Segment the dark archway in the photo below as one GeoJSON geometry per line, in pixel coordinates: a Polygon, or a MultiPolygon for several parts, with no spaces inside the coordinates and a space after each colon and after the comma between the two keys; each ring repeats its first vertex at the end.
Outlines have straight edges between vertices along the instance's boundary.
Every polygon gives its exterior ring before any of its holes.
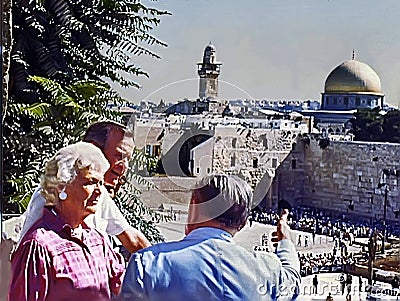
{"type": "Polygon", "coordinates": [[[205,141],[211,138],[211,136],[203,134],[199,134],[190,137],[183,143],[179,150],[179,165],[181,170],[184,174],[188,176],[192,174],[189,168],[190,156],[190,150],[199,145],[205,141]]]}

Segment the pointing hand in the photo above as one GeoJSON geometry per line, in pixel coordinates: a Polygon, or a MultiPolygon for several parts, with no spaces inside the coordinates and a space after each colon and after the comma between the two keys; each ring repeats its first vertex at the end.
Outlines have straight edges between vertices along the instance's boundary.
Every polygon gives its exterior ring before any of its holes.
{"type": "Polygon", "coordinates": [[[291,239],[291,231],[289,225],[287,224],[288,214],[289,216],[289,211],[288,209],[284,209],[281,215],[277,225],[277,231],[272,232],[272,242],[276,243],[277,242],[284,239],[291,239]]]}

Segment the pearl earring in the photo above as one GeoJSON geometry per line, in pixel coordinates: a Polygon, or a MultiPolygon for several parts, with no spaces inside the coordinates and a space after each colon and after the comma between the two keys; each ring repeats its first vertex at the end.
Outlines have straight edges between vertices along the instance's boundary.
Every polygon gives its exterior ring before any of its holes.
{"type": "Polygon", "coordinates": [[[63,189],[59,194],[59,199],[61,200],[65,200],[68,196],[69,195],[65,192],[65,188],[63,188],[63,189]]]}

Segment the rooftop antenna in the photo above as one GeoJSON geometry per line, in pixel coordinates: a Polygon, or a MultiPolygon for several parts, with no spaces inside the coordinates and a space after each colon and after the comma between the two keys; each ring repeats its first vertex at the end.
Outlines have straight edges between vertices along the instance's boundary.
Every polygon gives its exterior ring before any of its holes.
{"type": "Polygon", "coordinates": [[[352,55],[352,60],[355,60],[355,51],[353,48],[352,55]]]}

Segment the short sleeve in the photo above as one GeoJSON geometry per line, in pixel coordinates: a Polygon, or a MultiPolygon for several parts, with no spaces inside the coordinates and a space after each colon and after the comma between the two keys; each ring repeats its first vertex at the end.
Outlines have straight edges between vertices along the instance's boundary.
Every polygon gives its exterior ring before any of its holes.
{"type": "Polygon", "coordinates": [[[51,260],[50,255],[46,249],[37,242],[33,240],[22,243],[12,257],[12,269],[9,292],[9,301],[14,301],[33,300],[38,301],[45,300],[47,296],[49,287],[51,283],[51,260]]]}
{"type": "Polygon", "coordinates": [[[104,239],[105,246],[106,250],[106,260],[108,260],[109,264],[108,270],[109,286],[111,292],[115,294],[119,292],[122,282],[123,277],[125,270],[125,262],[123,258],[120,254],[113,251],[109,243],[104,239]]]}
{"type": "Polygon", "coordinates": [[[88,224],[93,226],[101,232],[105,232],[109,235],[118,235],[125,231],[129,227],[129,223],[128,223],[113,200],[104,188],[102,191],[100,206],[94,215],[92,221],[89,221],[88,224]]]}

